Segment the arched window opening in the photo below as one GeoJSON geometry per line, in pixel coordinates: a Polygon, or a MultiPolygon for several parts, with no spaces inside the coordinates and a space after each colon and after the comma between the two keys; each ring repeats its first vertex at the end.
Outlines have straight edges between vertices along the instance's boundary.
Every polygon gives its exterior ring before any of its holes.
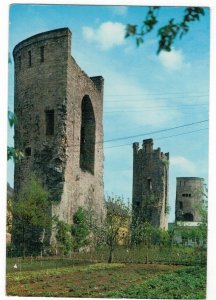
{"type": "Polygon", "coordinates": [[[194,219],[193,214],[189,213],[185,213],[183,216],[183,221],[193,221],[194,219]]]}
{"type": "Polygon", "coordinates": [[[94,112],[90,98],[87,96],[85,96],[82,101],[81,110],[81,121],[80,142],[80,167],[83,171],[87,171],[93,174],[94,174],[95,152],[95,128],[96,128],[94,112]]]}

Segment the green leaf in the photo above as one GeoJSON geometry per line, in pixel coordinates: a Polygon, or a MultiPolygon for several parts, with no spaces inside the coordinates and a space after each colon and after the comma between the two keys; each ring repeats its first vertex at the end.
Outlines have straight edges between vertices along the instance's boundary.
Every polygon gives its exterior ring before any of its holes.
{"type": "Polygon", "coordinates": [[[141,43],[142,44],[144,42],[143,38],[139,37],[140,38],[136,38],[136,43],[137,47],[139,47],[141,43]]]}
{"type": "Polygon", "coordinates": [[[130,36],[131,35],[135,35],[137,32],[137,25],[133,25],[129,24],[126,26],[126,35],[130,36]]]}
{"type": "Polygon", "coordinates": [[[8,110],[8,120],[10,127],[14,127],[13,126],[15,122],[15,117],[14,113],[8,110]]]}

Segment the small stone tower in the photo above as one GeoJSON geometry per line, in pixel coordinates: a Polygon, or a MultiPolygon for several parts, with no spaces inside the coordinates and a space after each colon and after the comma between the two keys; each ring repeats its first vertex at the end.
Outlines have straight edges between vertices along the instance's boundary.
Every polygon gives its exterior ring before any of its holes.
{"type": "Polygon", "coordinates": [[[140,222],[150,222],[153,226],[167,229],[168,223],[168,182],[169,160],[169,153],[163,154],[159,148],[156,150],[153,149],[153,139],[142,140],[144,141],[141,149],[139,149],[139,143],[133,143],[133,187],[132,196],[133,218],[133,223],[140,222]]]}
{"type": "Polygon", "coordinates": [[[178,177],[176,181],[176,208],[175,213],[176,221],[202,222],[202,219],[200,213],[200,211],[202,203],[204,184],[204,180],[203,178],[195,177],[178,177]]]}
{"type": "Polygon", "coordinates": [[[104,81],[102,76],[88,77],[80,68],[71,55],[71,32],[67,27],[35,35],[19,43],[14,49],[13,53],[15,64],[15,112],[17,119],[15,126],[15,147],[23,152],[25,156],[21,161],[17,161],[15,165],[15,194],[17,195],[25,184],[27,179],[33,173],[38,177],[50,193],[52,202],[51,214],[68,223],[72,223],[73,215],[79,206],[96,211],[99,216],[103,215],[104,207],[103,174],[103,129],[102,122],[103,100],[103,89],[104,81]]]}

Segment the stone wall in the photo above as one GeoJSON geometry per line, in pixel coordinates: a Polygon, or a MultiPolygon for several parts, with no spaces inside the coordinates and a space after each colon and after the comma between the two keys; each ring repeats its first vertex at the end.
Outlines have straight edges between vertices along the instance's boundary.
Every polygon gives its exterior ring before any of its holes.
{"type": "Polygon", "coordinates": [[[15,163],[15,176],[14,183],[16,196],[25,185],[28,178],[34,173],[41,181],[50,193],[52,202],[52,214],[71,224],[73,215],[79,206],[94,209],[100,218],[103,214],[104,208],[103,175],[103,128],[102,123],[103,101],[103,78],[99,76],[90,78],[82,71],[71,55],[71,31],[67,28],[61,28],[33,36],[21,42],[15,47],[13,52],[15,64],[15,113],[18,121],[15,125],[15,147],[23,152],[25,156],[22,160],[15,163]],[[82,124],[86,135],[82,142],[85,149],[89,148],[84,145],[87,140],[91,150],[91,154],[84,154],[86,160],[91,159],[91,173],[88,168],[84,169],[80,168],[80,150],[81,146],[82,124]],[[93,128],[87,113],[82,113],[82,106],[92,108],[91,113],[94,126],[93,128]],[[83,118],[87,118],[84,123],[83,118]]]}
{"type": "Polygon", "coordinates": [[[150,222],[153,226],[167,229],[168,223],[168,182],[169,160],[169,153],[163,154],[159,148],[156,150],[153,149],[153,139],[148,139],[143,141],[142,149],[139,148],[139,143],[133,143],[133,190],[132,194],[133,218],[133,222],[150,222]]]}

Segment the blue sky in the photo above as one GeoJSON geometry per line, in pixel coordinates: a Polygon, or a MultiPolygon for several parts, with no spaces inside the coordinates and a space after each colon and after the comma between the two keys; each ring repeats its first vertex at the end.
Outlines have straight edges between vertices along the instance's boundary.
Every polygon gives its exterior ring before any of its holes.
{"type": "MultiPolygon", "coordinates": [[[[189,33],[180,40],[176,40],[172,52],[156,55],[157,47],[157,36],[156,31],[147,36],[144,45],[137,48],[133,39],[124,39],[124,31],[126,23],[141,24],[146,11],[146,7],[132,7],[53,5],[12,5],[10,11],[9,43],[10,53],[18,42],[32,35],[45,31],[62,27],[68,27],[72,32],[72,55],[83,70],[90,76],[102,75],[105,79],[104,102],[104,141],[117,138],[139,135],[139,137],[134,137],[113,142],[104,142],[104,149],[105,154],[104,171],[105,194],[123,195],[126,199],[131,198],[132,188],[132,143],[136,141],[142,143],[143,138],[154,138],[154,148],[161,147],[162,151],[170,153],[169,201],[171,208],[169,221],[174,221],[176,177],[185,176],[194,176],[203,177],[207,183],[208,168],[208,122],[199,123],[177,129],[155,134],[147,134],[152,132],[201,121],[208,119],[209,67],[209,12],[206,8],[206,14],[200,21],[191,25],[189,33]]],[[[172,17],[179,20],[183,14],[184,8],[164,8],[160,10],[158,17],[161,26],[172,17]]],[[[13,111],[13,62],[9,67],[9,108],[13,111]]],[[[11,161],[8,168],[8,180],[13,186],[13,167],[11,161]]],[[[12,144],[13,133],[9,132],[9,143],[12,144]]]]}

